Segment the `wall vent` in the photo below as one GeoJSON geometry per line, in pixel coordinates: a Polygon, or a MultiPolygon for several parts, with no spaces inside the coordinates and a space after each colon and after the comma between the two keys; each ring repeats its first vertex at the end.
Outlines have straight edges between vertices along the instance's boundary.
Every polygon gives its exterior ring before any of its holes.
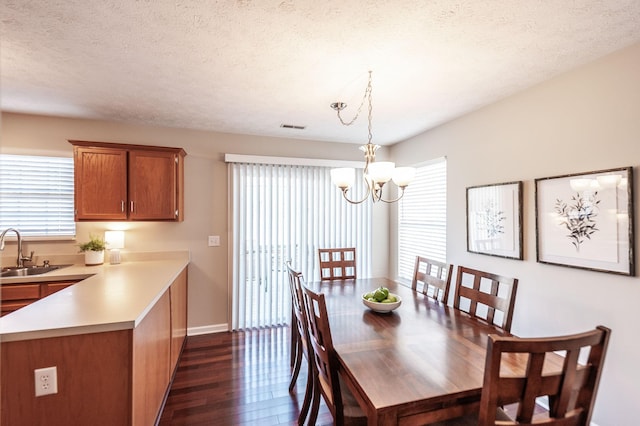
{"type": "Polygon", "coordinates": [[[303,126],[288,124],[281,124],[280,127],[283,128],[290,129],[303,130],[307,127],[305,126],[303,126]]]}

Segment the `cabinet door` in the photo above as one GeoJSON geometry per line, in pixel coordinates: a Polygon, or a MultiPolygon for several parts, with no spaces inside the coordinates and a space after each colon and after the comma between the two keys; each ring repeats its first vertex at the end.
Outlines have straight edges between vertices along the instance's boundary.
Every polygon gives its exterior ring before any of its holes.
{"type": "Polygon", "coordinates": [[[66,288],[78,282],[78,280],[71,281],[46,282],[41,284],[41,298],[48,296],[66,288]]]}
{"type": "Polygon", "coordinates": [[[153,425],[162,407],[164,397],[167,393],[171,378],[170,371],[171,319],[169,291],[166,291],[141,321],[133,330],[132,339],[132,370],[131,375],[132,397],[132,426],[144,426],[153,425]]]}
{"type": "Polygon", "coordinates": [[[187,268],[185,268],[174,281],[170,287],[171,315],[171,354],[170,373],[172,378],[177,366],[186,339],[187,331],[187,305],[188,289],[187,268]]]}
{"type": "Polygon", "coordinates": [[[178,155],[171,152],[135,150],[129,153],[129,200],[130,220],[177,220],[178,201],[178,155]]]}
{"type": "Polygon", "coordinates": [[[75,161],[75,199],[76,221],[89,220],[127,220],[126,204],[127,198],[127,151],[119,149],[86,147],[74,147],[75,161]]]}
{"type": "Polygon", "coordinates": [[[40,284],[22,284],[18,285],[12,284],[3,284],[1,290],[0,315],[4,315],[28,305],[39,299],[40,293],[40,284]]]}

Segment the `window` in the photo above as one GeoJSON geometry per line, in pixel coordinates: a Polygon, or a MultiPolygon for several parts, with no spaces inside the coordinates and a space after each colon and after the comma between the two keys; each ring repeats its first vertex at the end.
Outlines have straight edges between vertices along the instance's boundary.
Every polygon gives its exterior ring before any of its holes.
{"type": "MultiPolygon", "coordinates": [[[[340,192],[330,181],[330,167],[303,165],[244,163],[232,162],[229,166],[232,199],[230,216],[232,220],[233,237],[232,276],[232,330],[289,324],[291,311],[289,288],[285,262],[290,259],[294,268],[301,271],[308,282],[319,280],[318,247],[357,247],[357,275],[366,279],[371,273],[371,202],[352,205],[343,200],[340,192]]],[[[364,188],[353,188],[357,196],[363,196],[364,188]]]]}
{"type": "Polygon", "coordinates": [[[75,236],[74,207],[74,173],[73,158],[13,155],[1,154],[0,159],[0,229],[5,229],[10,227],[18,229],[23,237],[51,237],[55,238],[75,236]]]}
{"type": "Polygon", "coordinates": [[[417,167],[416,176],[406,193],[398,204],[398,277],[404,279],[412,279],[415,257],[418,255],[440,261],[446,261],[446,159],[444,158],[417,167]]]}

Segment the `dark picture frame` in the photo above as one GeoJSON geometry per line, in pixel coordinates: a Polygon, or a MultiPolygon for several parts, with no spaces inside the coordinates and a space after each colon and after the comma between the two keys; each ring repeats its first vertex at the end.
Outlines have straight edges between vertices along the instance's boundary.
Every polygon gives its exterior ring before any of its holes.
{"type": "Polygon", "coordinates": [[[523,260],[522,196],[523,188],[523,181],[515,181],[504,183],[476,186],[466,188],[467,236],[467,251],[469,252],[519,260],[523,260]]]}
{"type": "Polygon", "coordinates": [[[635,242],[634,230],[633,167],[625,167],[535,179],[536,229],[536,262],[631,276],[635,275],[634,248],[635,242]]]}

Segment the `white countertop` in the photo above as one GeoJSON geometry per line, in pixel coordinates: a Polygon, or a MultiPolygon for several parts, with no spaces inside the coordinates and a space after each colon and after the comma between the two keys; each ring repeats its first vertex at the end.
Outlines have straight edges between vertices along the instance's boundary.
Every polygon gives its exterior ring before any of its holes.
{"type": "Polygon", "coordinates": [[[7,283],[57,281],[71,279],[84,279],[80,282],[0,318],[0,342],[4,342],[119,330],[135,328],[189,262],[189,252],[184,251],[157,257],[152,260],[126,262],[116,265],[107,264],[96,266],[75,265],[53,271],[43,275],[7,279],[2,281],[7,283]]]}

